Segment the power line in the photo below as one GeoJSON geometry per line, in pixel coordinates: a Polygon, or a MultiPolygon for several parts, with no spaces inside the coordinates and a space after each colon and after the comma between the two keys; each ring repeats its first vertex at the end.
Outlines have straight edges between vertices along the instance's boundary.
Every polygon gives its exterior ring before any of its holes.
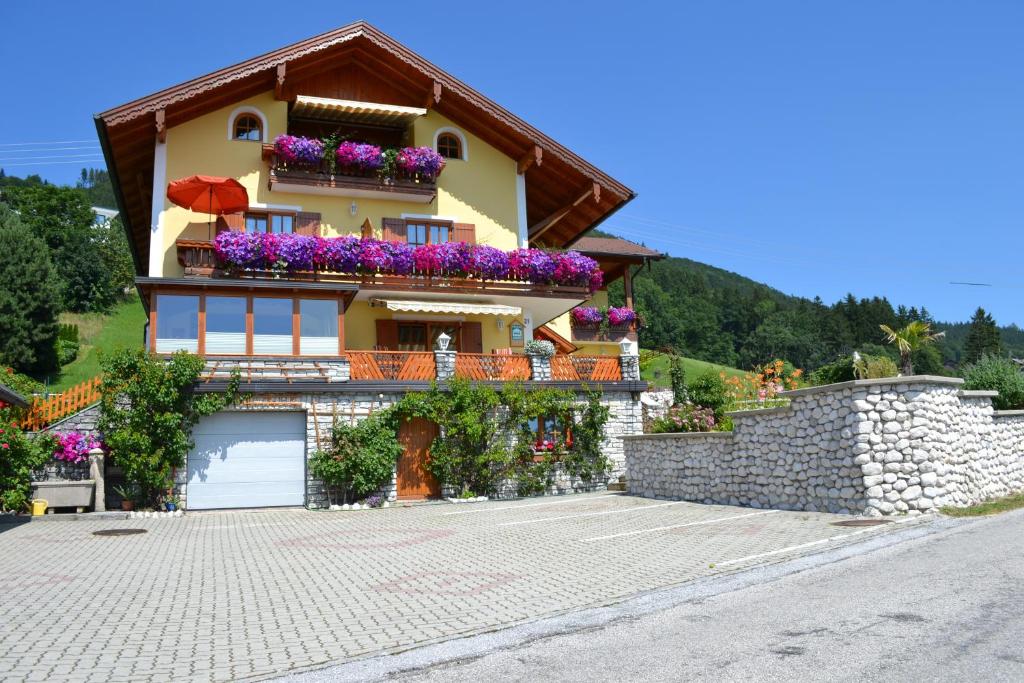
{"type": "Polygon", "coordinates": [[[23,166],[42,166],[58,164],[85,164],[93,162],[104,162],[104,158],[97,158],[93,159],[85,159],[66,161],[31,162],[21,163],[12,163],[0,162],[0,168],[5,168],[23,166]]]}
{"type": "Polygon", "coordinates": [[[56,152],[54,151],[77,150],[87,149],[96,150],[101,147],[97,144],[95,145],[72,146],[45,148],[10,149],[0,150],[0,154],[17,153],[56,152]]]}
{"type": "Polygon", "coordinates": [[[45,146],[61,144],[75,144],[96,142],[96,139],[84,139],[82,140],[69,140],[61,141],[39,142],[2,143],[0,143],[0,147],[25,146],[45,146]]]}
{"type": "Polygon", "coordinates": [[[99,155],[95,152],[88,153],[65,155],[37,156],[21,157],[14,157],[7,159],[0,159],[0,163],[5,163],[8,161],[20,162],[21,161],[40,160],[51,159],[69,159],[85,157],[94,157],[99,155]]]}

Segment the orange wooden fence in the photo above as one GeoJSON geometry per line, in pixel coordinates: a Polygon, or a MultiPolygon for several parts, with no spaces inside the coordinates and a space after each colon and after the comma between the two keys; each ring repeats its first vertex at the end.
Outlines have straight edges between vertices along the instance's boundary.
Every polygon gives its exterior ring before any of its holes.
{"type": "Polygon", "coordinates": [[[531,370],[529,360],[525,355],[493,354],[458,353],[456,357],[455,373],[456,377],[481,381],[490,380],[531,380],[531,370]]]}
{"type": "Polygon", "coordinates": [[[622,377],[619,359],[615,357],[564,355],[556,355],[551,358],[552,379],[556,381],[620,381],[622,377]]]}
{"type": "Polygon", "coordinates": [[[41,398],[34,399],[30,405],[20,423],[21,428],[31,431],[37,431],[100,400],[101,394],[100,390],[102,379],[99,375],[70,388],[63,392],[45,399],[41,398]]]}
{"type": "Polygon", "coordinates": [[[427,381],[435,379],[436,373],[434,356],[432,352],[384,351],[347,351],[350,363],[352,380],[382,380],[427,381]]]}

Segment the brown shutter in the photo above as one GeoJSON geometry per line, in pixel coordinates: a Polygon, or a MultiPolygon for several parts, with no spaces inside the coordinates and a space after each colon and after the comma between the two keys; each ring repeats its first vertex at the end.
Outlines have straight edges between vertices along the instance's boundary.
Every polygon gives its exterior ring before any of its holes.
{"type": "Polygon", "coordinates": [[[385,241],[407,242],[407,235],[405,223],[404,219],[388,218],[382,218],[382,239],[385,241]]]}
{"type": "Polygon", "coordinates": [[[453,241],[458,242],[465,242],[471,244],[476,244],[475,224],[455,223],[453,227],[453,241]]]}
{"type": "Polygon", "coordinates": [[[295,232],[298,234],[315,236],[320,234],[321,228],[321,214],[312,212],[297,212],[295,222],[295,232]]]}
{"type": "Polygon", "coordinates": [[[466,322],[462,324],[461,333],[461,346],[460,351],[468,353],[483,353],[482,332],[482,324],[479,322],[466,322]]]}
{"type": "Polygon", "coordinates": [[[245,217],[243,212],[235,213],[218,216],[216,223],[216,233],[228,230],[241,232],[245,230],[245,217]]]}
{"type": "Polygon", "coordinates": [[[376,348],[379,350],[398,350],[398,322],[394,320],[378,319],[376,322],[376,348]]]}

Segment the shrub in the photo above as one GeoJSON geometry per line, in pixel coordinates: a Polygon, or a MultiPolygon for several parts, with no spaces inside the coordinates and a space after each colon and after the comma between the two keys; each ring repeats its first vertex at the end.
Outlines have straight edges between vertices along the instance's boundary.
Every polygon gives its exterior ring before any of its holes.
{"type": "Polygon", "coordinates": [[[601,392],[587,390],[585,404],[573,406],[574,416],[572,427],[572,442],[564,459],[565,468],[571,475],[580,477],[582,481],[589,483],[595,478],[603,476],[608,468],[609,462],[603,452],[605,433],[604,429],[610,414],[610,409],[601,402],[601,392]]]}
{"type": "MultiPolygon", "coordinates": [[[[55,446],[55,441],[51,435],[43,433],[31,438],[20,430],[13,421],[5,419],[0,422],[0,509],[18,511],[23,510],[29,498],[32,473],[42,468],[50,459],[55,446]]],[[[0,416],[6,411],[0,410],[0,416]]]]}
{"type": "Polygon", "coordinates": [[[898,367],[891,357],[884,355],[874,355],[862,354],[856,362],[853,356],[845,355],[828,364],[822,366],[810,374],[811,385],[818,386],[861,379],[873,379],[889,377],[895,377],[898,373],[898,367]]]}
{"type": "Polygon", "coordinates": [[[79,351],[79,346],[78,342],[59,338],[56,342],[56,350],[58,361],[61,366],[66,365],[72,362],[77,358],[79,351]]]}
{"type": "Polygon", "coordinates": [[[822,366],[810,373],[809,379],[812,385],[818,386],[856,380],[852,356],[846,355],[822,366]]]}
{"type": "Polygon", "coordinates": [[[687,388],[689,401],[697,406],[708,408],[714,413],[716,419],[721,418],[731,399],[725,380],[720,374],[713,371],[708,371],[689,384],[687,388]]]}
{"type": "Polygon", "coordinates": [[[545,340],[530,340],[525,343],[524,352],[529,355],[534,355],[542,357],[549,358],[555,355],[555,348],[552,342],[545,340]]]}
{"type": "Polygon", "coordinates": [[[858,379],[876,379],[890,377],[896,377],[899,373],[899,369],[894,360],[885,355],[877,356],[863,355],[854,365],[855,373],[858,379]]]}
{"type": "Polygon", "coordinates": [[[193,446],[191,431],[201,417],[217,412],[238,400],[239,375],[234,372],[225,394],[195,393],[193,389],[204,366],[203,358],[183,351],[174,354],[166,361],[138,349],[124,349],[106,358],[103,364],[103,378],[99,427],[115,464],[122,469],[128,485],[136,490],[141,504],[155,504],[161,495],[173,486],[173,470],[186,466],[186,455],[193,446]]]}
{"type": "Polygon", "coordinates": [[[17,372],[12,368],[7,368],[4,370],[0,370],[0,383],[5,385],[26,399],[30,399],[33,394],[42,393],[44,390],[44,385],[28,376],[17,372]]]}
{"type": "Polygon", "coordinates": [[[329,501],[332,505],[331,488],[342,488],[345,503],[360,499],[379,490],[391,477],[396,461],[403,451],[397,437],[398,420],[393,410],[386,410],[370,416],[352,425],[336,421],[332,429],[332,444],[328,450],[316,452],[310,459],[310,468],[313,475],[323,481],[328,488],[329,501]]]}
{"type": "Polygon", "coordinates": [[[688,393],[686,383],[685,369],[682,358],[674,354],[670,357],[669,364],[669,371],[671,387],[673,395],[673,403],[680,405],[686,403],[688,399],[688,393]]]}
{"type": "Polygon", "coordinates": [[[1010,359],[991,355],[984,355],[978,362],[966,368],[964,389],[973,390],[994,390],[999,392],[998,396],[993,398],[993,406],[998,410],[1024,409],[1024,378],[1018,365],[1010,359]]]}
{"type": "Polygon", "coordinates": [[[718,423],[714,412],[711,408],[695,405],[690,402],[673,406],[665,416],[656,419],[652,422],[651,431],[655,433],[701,432],[711,432],[715,430],[718,423]]]}

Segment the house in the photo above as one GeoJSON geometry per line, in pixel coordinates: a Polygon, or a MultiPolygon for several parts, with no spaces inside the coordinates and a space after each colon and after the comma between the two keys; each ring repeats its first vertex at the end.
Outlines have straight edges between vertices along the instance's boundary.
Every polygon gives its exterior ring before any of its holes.
{"type": "MultiPolygon", "coordinates": [[[[641,431],[638,394],[644,387],[630,348],[620,359],[622,337],[635,338],[634,327],[576,337],[568,311],[592,301],[607,302],[606,282],[624,276],[630,298],[630,274],[657,253],[621,240],[584,238],[584,234],[636,196],[632,190],[462,82],[364,22],[357,22],[97,114],[96,124],[137,268],[136,283],[149,314],[147,344],[157,355],[184,349],[203,355],[208,363],[199,391],[216,391],[237,368],[252,399],[241,409],[206,418],[195,431],[196,448],[178,479],[189,509],[324,504],[322,486],[306,476],[306,456],[322,444],[334,419],[354,420],[451,375],[485,381],[601,388],[612,411],[608,447],[619,471],[623,461],[617,434],[641,431]],[[207,219],[167,200],[168,183],[194,174],[234,179],[248,192],[248,210],[207,219]],[[548,361],[523,356],[524,343],[534,337],[557,340],[562,353],[548,361]],[[554,271],[552,257],[534,247],[570,248],[579,243],[592,258],[571,251],[554,271]],[[315,255],[302,237],[330,238],[315,255]],[[604,285],[585,271],[601,269],[604,285]]],[[[440,493],[424,467],[432,426],[410,422],[401,437],[406,449],[389,495],[412,499],[440,493]]]]}
{"type": "Polygon", "coordinates": [[[23,396],[4,384],[0,383],[0,408],[8,406],[13,406],[19,408],[24,408],[30,404],[23,396]]]}

